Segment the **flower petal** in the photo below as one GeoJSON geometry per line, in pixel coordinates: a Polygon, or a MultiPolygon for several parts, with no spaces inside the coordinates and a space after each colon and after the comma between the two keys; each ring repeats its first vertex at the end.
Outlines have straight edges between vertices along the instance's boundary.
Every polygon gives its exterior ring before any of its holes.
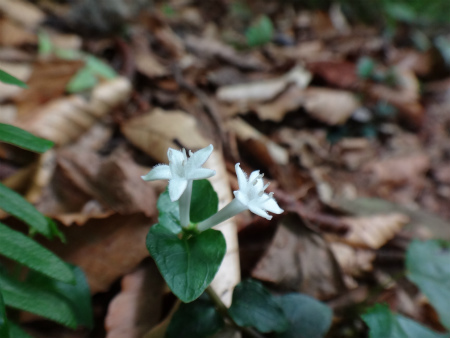
{"type": "Polygon", "coordinates": [[[172,177],[170,169],[168,165],[156,165],[150,172],[143,176],[141,176],[142,179],[146,181],[161,180],[159,179],[168,180],[172,178],[172,177]]]}
{"type": "Polygon", "coordinates": [[[172,202],[177,201],[181,196],[187,187],[188,181],[187,179],[175,177],[170,180],[168,185],[169,195],[172,202]]]}
{"type": "Polygon", "coordinates": [[[243,205],[248,206],[249,200],[248,195],[239,190],[235,191],[234,192],[235,198],[239,200],[243,205]]]}
{"type": "Polygon", "coordinates": [[[213,170],[205,168],[199,168],[194,170],[189,173],[188,174],[186,178],[188,179],[195,180],[206,179],[211,177],[215,175],[216,174],[215,170],[213,170]]]}
{"type": "Polygon", "coordinates": [[[211,154],[213,150],[214,149],[212,144],[210,144],[210,145],[206,147],[201,149],[194,153],[192,153],[189,159],[189,165],[193,167],[194,168],[198,168],[202,166],[207,160],[211,154]]]}
{"type": "Polygon", "coordinates": [[[235,166],[236,176],[237,174],[238,184],[240,189],[245,190],[247,186],[247,179],[246,175],[242,169],[240,167],[240,163],[237,163],[235,166]]]}
{"type": "Polygon", "coordinates": [[[250,211],[256,214],[269,220],[273,219],[272,218],[272,216],[267,213],[267,212],[257,205],[254,205],[258,203],[251,203],[254,201],[250,201],[250,202],[248,206],[250,211]]]}
{"type": "Polygon", "coordinates": [[[187,160],[186,159],[185,154],[181,151],[171,148],[169,148],[167,155],[169,160],[169,164],[174,164],[178,166],[182,165],[183,161],[187,160]]]}
{"type": "MultiPolygon", "coordinates": [[[[263,208],[270,212],[277,214],[280,214],[284,212],[284,210],[279,207],[275,199],[273,198],[268,199],[263,205],[263,208]]],[[[266,196],[268,195],[266,194],[265,194],[266,196]]]]}
{"type": "MultiPolygon", "coordinates": [[[[254,171],[250,174],[250,176],[248,180],[249,183],[253,183],[251,182],[253,181],[260,175],[260,171],[258,170],[254,171]]],[[[262,179],[261,180],[262,182],[262,179]]]]}

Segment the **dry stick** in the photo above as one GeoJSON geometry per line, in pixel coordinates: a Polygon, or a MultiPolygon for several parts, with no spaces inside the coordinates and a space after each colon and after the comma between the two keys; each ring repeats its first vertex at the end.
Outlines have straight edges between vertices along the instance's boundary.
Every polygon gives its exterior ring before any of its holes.
{"type": "Polygon", "coordinates": [[[302,203],[297,200],[291,195],[287,193],[280,189],[274,189],[275,194],[277,197],[277,199],[286,211],[291,211],[296,213],[303,218],[311,222],[318,223],[321,230],[326,232],[330,232],[338,234],[345,234],[349,229],[349,225],[344,221],[334,216],[328,215],[318,212],[312,212],[308,210],[302,203]]]}
{"type": "Polygon", "coordinates": [[[224,304],[220,298],[210,285],[206,290],[205,290],[208,295],[213,303],[214,303],[219,313],[224,317],[230,320],[233,326],[237,329],[241,330],[250,336],[256,338],[264,338],[264,336],[259,334],[259,333],[251,328],[240,327],[231,317],[229,314],[228,309],[224,304]]]}

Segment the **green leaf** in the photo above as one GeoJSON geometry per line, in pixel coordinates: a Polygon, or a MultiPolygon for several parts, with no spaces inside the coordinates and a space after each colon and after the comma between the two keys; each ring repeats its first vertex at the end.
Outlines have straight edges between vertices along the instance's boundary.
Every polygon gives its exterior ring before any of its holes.
{"type": "Polygon", "coordinates": [[[0,82],[2,82],[8,84],[15,85],[23,88],[27,88],[27,85],[22,81],[13,76],[2,70],[0,70],[0,82]]]}
{"type": "Polygon", "coordinates": [[[219,201],[218,196],[211,184],[208,180],[204,179],[205,180],[197,180],[193,181],[193,188],[191,200],[190,213],[190,223],[198,223],[208,218],[214,214],[218,212],[218,203],[219,201]]]}
{"type": "Polygon", "coordinates": [[[71,283],[75,281],[75,277],[74,274],[68,265],[57,256],[30,238],[21,233],[11,229],[0,222],[0,254],[3,255],[45,275],[58,280],[71,283]]]}
{"type": "Polygon", "coordinates": [[[248,28],[245,34],[248,46],[250,47],[254,47],[263,45],[271,41],[273,37],[274,33],[274,28],[272,22],[269,17],[263,15],[252,25],[248,28]]]}
{"type": "Polygon", "coordinates": [[[223,328],[224,324],[223,318],[217,311],[213,303],[205,296],[203,296],[191,303],[187,304],[182,303],[172,318],[167,330],[167,338],[205,338],[213,335],[223,328]]]}
{"type": "Polygon", "coordinates": [[[75,277],[75,284],[71,284],[58,281],[36,272],[29,272],[26,282],[48,292],[59,295],[64,300],[71,306],[72,310],[76,317],[77,325],[89,328],[93,328],[93,317],[91,301],[91,293],[84,272],[77,266],[69,265],[75,277]]]}
{"type": "Polygon", "coordinates": [[[11,338],[33,338],[16,324],[11,322],[10,322],[9,329],[9,333],[11,338]]]}
{"type": "Polygon", "coordinates": [[[286,332],[279,333],[275,336],[278,338],[323,338],[328,331],[331,325],[333,314],[332,310],[326,305],[309,296],[298,293],[289,293],[275,298],[277,302],[290,322],[290,325],[286,332]]]}
{"type": "Polygon", "coordinates": [[[106,63],[98,58],[91,55],[87,55],[86,57],[85,55],[86,65],[87,69],[93,74],[102,78],[107,79],[112,79],[118,76],[117,75],[117,74],[112,67],[111,67],[106,63]]]}
{"type": "Polygon", "coordinates": [[[53,50],[53,44],[50,37],[48,33],[42,30],[38,32],[38,55],[41,57],[45,57],[43,58],[50,56],[53,50]]]}
{"type": "Polygon", "coordinates": [[[253,327],[263,333],[274,332],[282,332],[287,330],[289,326],[289,322],[284,313],[268,290],[259,282],[252,280],[245,280],[237,285],[234,290],[232,300],[232,304],[229,309],[229,313],[238,326],[245,327],[253,327]]]}
{"type": "Polygon", "coordinates": [[[406,258],[407,276],[412,282],[416,284],[425,295],[436,310],[442,323],[446,328],[450,329],[450,296],[450,241],[445,241],[431,240],[423,242],[416,240],[411,243],[408,248],[406,258]]]}
{"type": "Polygon", "coordinates": [[[88,90],[96,86],[98,82],[97,77],[86,67],[81,68],[72,78],[66,86],[66,90],[70,93],[77,93],[88,90]]]}
{"type": "Polygon", "coordinates": [[[392,313],[389,309],[387,305],[381,304],[377,304],[366,311],[362,318],[369,328],[370,330],[369,338],[440,338],[449,337],[449,335],[440,334],[432,331],[416,322],[410,319],[400,315],[392,313]]]}
{"type": "Polygon", "coordinates": [[[375,67],[375,63],[373,59],[368,57],[363,57],[358,60],[357,67],[357,73],[360,78],[365,79],[369,79],[373,75],[375,67]]]}
{"type": "Polygon", "coordinates": [[[41,214],[38,210],[20,195],[0,183],[0,209],[1,209],[28,224],[31,228],[47,237],[51,239],[53,236],[53,231],[45,216],[41,214]]]}
{"type": "Polygon", "coordinates": [[[160,224],[156,224],[150,228],[146,242],[147,248],[154,259],[163,277],[174,294],[184,302],[188,303],[198,298],[208,286],[211,282],[216,274],[225,255],[226,249],[226,242],[221,232],[211,229],[192,236],[185,236],[181,239],[175,234],[160,224]]]}
{"type": "Polygon", "coordinates": [[[72,328],[76,328],[76,316],[67,302],[57,295],[35,286],[28,283],[20,282],[9,277],[2,271],[0,274],[0,288],[3,294],[5,303],[8,306],[36,314],[72,328]]]}
{"type": "Polygon", "coordinates": [[[406,23],[411,23],[415,22],[418,17],[418,13],[415,13],[414,9],[412,7],[405,3],[390,3],[392,4],[386,3],[385,8],[386,12],[395,19],[401,21],[408,22],[406,23]]]}
{"type": "Polygon", "coordinates": [[[157,207],[159,211],[158,219],[159,223],[174,234],[178,234],[183,230],[180,224],[179,213],[179,201],[172,202],[169,195],[168,188],[159,196],[157,203],[157,207]]]}
{"type": "Polygon", "coordinates": [[[9,332],[9,324],[7,319],[6,314],[5,306],[2,294],[0,288],[0,337],[4,338],[8,338],[10,337],[9,332]]]}
{"type": "Polygon", "coordinates": [[[54,143],[51,141],[37,137],[30,133],[26,131],[11,125],[0,123],[0,141],[15,145],[21,148],[35,152],[42,153],[53,147],[54,143]]]}
{"type": "Polygon", "coordinates": [[[99,78],[110,79],[117,77],[117,73],[107,64],[103,61],[91,55],[83,53],[74,53],[69,50],[58,50],[57,53],[60,57],[68,59],[81,59],[85,61],[86,65],[76,73],[67,85],[66,90],[70,93],[76,93],[88,90],[97,85],[99,78]]]}

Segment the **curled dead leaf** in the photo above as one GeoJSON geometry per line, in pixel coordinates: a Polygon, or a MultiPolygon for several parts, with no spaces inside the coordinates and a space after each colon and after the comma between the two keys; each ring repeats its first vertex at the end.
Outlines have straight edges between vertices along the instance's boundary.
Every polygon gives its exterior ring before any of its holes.
{"type": "Polygon", "coordinates": [[[27,116],[19,119],[16,124],[20,127],[41,137],[51,140],[60,145],[66,144],[75,140],[90,128],[97,120],[102,118],[110,112],[112,108],[124,102],[128,99],[131,92],[131,83],[125,78],[120,77],[103,83],[94,88],[90,99],[88,100],[79,95],[75,95],[51,101],[49,104],[45,105],[31,116],[27,116]]]}
{"type": "Polygon", "coordinates": [[[271,140],[240,118],[236,118],[229,121],[227,124],[228,129],[236,134],[237,138],[242,142],[250,141],[252,151],[257,158],[258,158],[268,166],[270,166],[276,163],[280,165],[286,165],[289,161],[289,154],[287,150],[271,140]]]}
{"type": "Polygon", "coordinates": [[[394,237],[409,221],[409,217],[400,213],[391,213],[391,214],[367,216],[363,217],[344,217],[343,220],[349,227],[349,231],[341,237],[333,235],[326,235],[334,241],[340,241],[356,248],[373,249],[378,249],[381,247],[394,237]]]}
{"type": "Polygon", "coordinates": [[[292,70],[280,77],[271,79],[248,83],[225,86],[218,89],[217,94],[218,99],[225,102],[237,102],[241,104],[248,104],[254,102],[260,102],[269,101],[274,98],[279,94],[290,84],[294,84],[299,88],[306,88],[311,80],[311,74],[301,66],[295,66],[292,70]]]}
{"type": "Polygon", "coordinates": [[[188,50],[204,58],[216,58],[223,61],[240,68],[250,70],[264,70],[266,67],[264,63],[252,55],[247,55],[239,54],[235,49],[216,40],[215,39],[201,38],[190,35],[185,38],[184,42],[188,50]]]}
{"type": "Polygon", "coordinates": [[[318,88],[309,87],[304,92],[304,107],[307,113],[318,120],[331,125],[337,125],[345,123],[350,116],[360,107],[360,104],[354,95],[350,92],[325,88],[318,88]]]}

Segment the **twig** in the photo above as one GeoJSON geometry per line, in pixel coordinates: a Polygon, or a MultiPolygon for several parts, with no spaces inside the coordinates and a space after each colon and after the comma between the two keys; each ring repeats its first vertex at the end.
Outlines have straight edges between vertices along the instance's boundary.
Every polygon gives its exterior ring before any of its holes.
{"type": "Polygon", "coordinates": [[[256,331],[251,328],[241,327],[238,325],[236,323],[231,317],[228,312],[228,309],[217,294],[210,285],[208,288],[206,289],[206,293],[207,293],[211,300],[215,305],[218,311],[221,315],[229,320],[235,328],[241,330],[251,337],[258,338],[264,338],[264,336],[260,334],[256,331]]]}
{"type": "Polygon", "coordinates": [[[274,191],[277,198],[285,210],[294,212],[298,214],[302,218],[314,223],[317,223],[322,231],[335,233],[340,234],[345,234],[349,229],[349,225],[344,221],[336,217],[318,212],[312,212],[306,209],[304,205],[293,197],[282,190],[276,189],[274,191]]]}

